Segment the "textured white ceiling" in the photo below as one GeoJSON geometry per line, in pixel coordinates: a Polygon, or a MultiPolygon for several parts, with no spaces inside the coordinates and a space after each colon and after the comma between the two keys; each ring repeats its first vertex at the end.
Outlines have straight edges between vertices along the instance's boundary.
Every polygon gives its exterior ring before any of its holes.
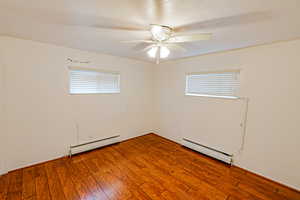
{"type": "Polygon", "coordinates": [[[176,49],[171,49],[171,56],[167,59],[175,59],[185,57],[267,43],[280,40],[287,40],[300,37],[300,0],[294,0],[87,0],[0,0],[0,34],[65,46],[80,49],[150,61],[145,52],[138,51],[145,46],[141,44],[126,44],[119,42],[126,40],[147,39],[151,37],[148,31],[118,30],[111,30],[110,28],[123,28],[130,27],[134,29],[148,29],[149,25],[154,23],[171,26],[180,30],[177,34],[186,34],[208,32],[213,32],[213,39],[209,41],[202,41],[184,44],[186,52],[176,49]]]}

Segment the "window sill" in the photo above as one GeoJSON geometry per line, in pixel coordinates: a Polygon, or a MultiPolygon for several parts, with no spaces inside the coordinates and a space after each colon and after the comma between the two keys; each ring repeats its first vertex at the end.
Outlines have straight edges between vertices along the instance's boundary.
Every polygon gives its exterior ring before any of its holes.
{"type": "Polygon", "coordinates": [[[238,99],[241,97],[231,96],[225,96],[211,95],[199,94],[187,93],[184,95],[188,96],[192,96],[203,97],[214,98],[225,99],[229,99],[233,100],[238,99]]]}
{"type": "Polygon", "coordinates": [[[106,92],[104,93],[69,93],[69,95],[108,95],[113,94],[111,95],[115,94],[119,94],[122,92],[106,92]]]}

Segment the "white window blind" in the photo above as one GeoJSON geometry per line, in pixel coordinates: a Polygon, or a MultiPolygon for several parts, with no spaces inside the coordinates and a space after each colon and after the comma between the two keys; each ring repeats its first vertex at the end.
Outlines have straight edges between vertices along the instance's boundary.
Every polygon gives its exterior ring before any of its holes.
{"type": "Polygon", "coordinates": [[[237,98],[238,96],[238,92],[240,85],[239,75],[239,71],[235,71],[233,72],[229,72],[207,73],[203,73],[187,75],[186,78],[186,95],[203,96],[221,97],[228,98],[237,98]]]}
{"type": "Polygon", "coordinates": [[[73,94],[87,94],[108,93],[119,93],[120,91],[120,75],[119,73],[107,72],[103,72],[94,70],[70,69],[70,93],[73,94]]]}

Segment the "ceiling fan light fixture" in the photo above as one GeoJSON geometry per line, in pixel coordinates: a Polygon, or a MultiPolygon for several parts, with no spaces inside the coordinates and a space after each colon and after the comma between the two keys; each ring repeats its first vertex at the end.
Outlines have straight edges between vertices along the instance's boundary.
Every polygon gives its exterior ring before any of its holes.
{"type": "Polygon", "coordinates": [[[149,57],[154,58],[155,58],[158,50],[158,47],[154,47],[150,48],[150,49],[147,53],[149,57]]]}
{"type": "Polygon", "coordinates": [[[160,34],[162,30],[162,26],[158,25],[151,25],[151,30],[150,30],[152,34],[160,34]]]}
{"type": "Polygon", "coordinates": [[[172,29],[170,27],[164,26],[154,24],[152,25],[151,26],[150,31],[154,40],[159,41],[163,41],[169,39],[171,35],[172,31],[172,29]]]}
{"type": "MultiPolygon", "coordinates": [[[[167,58],[169,56],[170,52],[170,51],[167,47],[163,46],[161,46],[160,49],[160,58],[167,58]]],[[[147,53],[149,57],[154,58],[156,57],[158,49],[158,46],[157,46],[150,48],[150,49],[147,53]]]]}
{"type": "Polygon", "coordinates": [[[167,58],[169,56],[170,52],[170,51],[167,47],[163,46],[162,46],[160,50],[160,58],[167,58]]]}

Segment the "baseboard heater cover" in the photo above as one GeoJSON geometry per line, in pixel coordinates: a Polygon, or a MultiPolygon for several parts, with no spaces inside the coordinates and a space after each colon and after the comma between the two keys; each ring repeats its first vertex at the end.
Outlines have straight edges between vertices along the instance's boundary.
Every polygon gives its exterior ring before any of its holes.
{"type": "Polygon", "coordinates": [[[193,141],[189,139],[183,138],[183,140],[182,145],[189,148],[204,154],[219,160],[229,164],[232,164],[232,158],[233,156],[229,154],[223,152],[212,148],[198,143],[193,141]]]}
{"type": "Polygon", "coordinates": [[[88,151],[101,147],[116,143],[120,142],[120,135],[116,135],[114,136],[113,136],[101,139],[88,142],[76,145],[71,145],[69,151],[69,156],[70,156],[87,151],[88,151]]]}

